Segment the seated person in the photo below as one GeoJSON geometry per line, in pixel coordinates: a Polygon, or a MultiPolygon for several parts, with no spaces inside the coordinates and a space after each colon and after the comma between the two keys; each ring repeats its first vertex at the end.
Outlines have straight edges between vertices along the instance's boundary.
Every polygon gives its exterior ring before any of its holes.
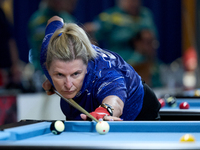
{"type": "Polygon", "coordinates": [[[156,37],[152,31],[148,29],[144,29],[140,31],[136,34],[136,36],[131,40],[131,44],[134,50],[133,53],[130,58],[127,62],[133,66],[133,67],[147,84],[151,87],[161,87],[162,85],[162,83],[160,77],[159,64],[161,63],[156,56],[156,51],[158,47],[158,42],[156,39],[156,37]]]}

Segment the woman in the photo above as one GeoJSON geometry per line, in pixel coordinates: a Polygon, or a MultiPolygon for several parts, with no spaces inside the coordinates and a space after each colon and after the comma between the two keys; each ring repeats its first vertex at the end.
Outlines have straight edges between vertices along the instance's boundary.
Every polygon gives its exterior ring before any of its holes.
{"type": "MultiPolygon", "coordinates": [[[[75,24],[64,24],[62,18],[55,16],[48,21],[42,46],[41,53],[41,65],[48,79],[43,83],[43,87],[47,92],[48,96],[54,93],[51,91],[52,86],[63,96],[68,99],[73,98],[79,105],[92,114],[95,118],[99,119],[119,121],[124,120],[155,120],[159,119],[159,114],[160,104],[152,91],[141,79],[141,78],[130,65],[125,62],[118,54],[111,52],[107,50],[103,50],[98,47],[91,44],[84,30],[75,24]]],[[[82,113],[63,100],[61,98],[61,108],[66,117],[67,120],[86,120],[87,116],[82,113]]]]}

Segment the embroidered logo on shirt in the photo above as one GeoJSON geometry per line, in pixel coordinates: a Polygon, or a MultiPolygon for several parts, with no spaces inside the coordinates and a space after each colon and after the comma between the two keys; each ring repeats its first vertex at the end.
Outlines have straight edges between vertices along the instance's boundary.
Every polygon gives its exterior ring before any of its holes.
{"type": "Polygon", "coordinates": [[[100,87],[99,86],[97,94],[99,94],[104,87],[107,86],[115,81],[119,79],[123,78],[125,77],[119,77],[115,79],[110,82],[106,82],[102,83],[100,87]]]}

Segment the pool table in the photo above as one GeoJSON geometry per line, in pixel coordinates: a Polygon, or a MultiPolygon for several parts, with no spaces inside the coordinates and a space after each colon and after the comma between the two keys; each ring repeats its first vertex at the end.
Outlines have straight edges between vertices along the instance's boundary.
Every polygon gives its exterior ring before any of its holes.
{"type": "Polygon", "coordinates": [[[84,121],[65,121],[65,130],[59,135],[55,135],[50,131],[50,127],[51,121],[40,121],[36,122],[26,121],[24,122],[19,122],[15,126],[4,128],[0,127],[0,149],[10,149],[14,148],[17,149],[74,149],[78,150],[85,149],[191,149],[200,149],[200,121],[131,121],[109,122],[110,130],[107,134],[103,135],[98,134],[95,129],[96,122],[84,121]],[[180,137],[187,133],[191,134],[196,138],[195,142],[180,143],[180,137]]]}
{"type": "Polygon", "coordinates": [[[165,106],[160,109],[161,120],[165,120],[165,121],[169,120],[173,121],[172,120],[180,121],[183,120],[187,121],[192,120],[199,120],[200,122],[200,98],[195,98],[187,97],[189,98],[184,97],[186,98],[176,98],[177,105],[175,106],[177,107],[170,107],[166,102],[165,106]],[[180,109],[179,106],[181,102],[188,102],[190,106],[190,108],[188,109],[180,109]]]}

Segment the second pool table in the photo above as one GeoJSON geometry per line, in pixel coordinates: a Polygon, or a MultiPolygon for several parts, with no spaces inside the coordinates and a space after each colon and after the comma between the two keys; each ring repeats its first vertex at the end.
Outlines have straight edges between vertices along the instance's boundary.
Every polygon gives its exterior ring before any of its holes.
{"type": "Polygon", "coordinates": [[[200,98],[176,98],[176,103],[177,103],[176,107],[170,107],[166,102],[165,106],[160,109],[161,120],[166,120],[164,121],[170,120],[183,121],[183,120],[187,121],[192,120],[199,120],[200,122],[200,98]],[[188,102],[190,106],[190,108],[188,109],[180,109],[179,106],[181,102],[188,102]]]}

